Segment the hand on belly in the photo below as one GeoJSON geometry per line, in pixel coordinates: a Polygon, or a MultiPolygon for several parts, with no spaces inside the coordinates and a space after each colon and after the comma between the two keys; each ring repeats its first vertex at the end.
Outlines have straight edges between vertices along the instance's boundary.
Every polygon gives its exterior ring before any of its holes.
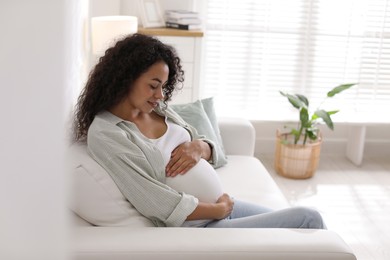
{"type": "Polygon", "coordinates": [[[222,187],[220,182],[219,177],[214,169],[208,162],[203,159],[199,159],[201,160],[184,175],[178,175],[174,177],[166,177],[166,184],[177,191],[182,192],[193,195],[197,198],[202,202],[208,202],[212,203],[216,202],[219,197],[223,194],[222,187]]]}

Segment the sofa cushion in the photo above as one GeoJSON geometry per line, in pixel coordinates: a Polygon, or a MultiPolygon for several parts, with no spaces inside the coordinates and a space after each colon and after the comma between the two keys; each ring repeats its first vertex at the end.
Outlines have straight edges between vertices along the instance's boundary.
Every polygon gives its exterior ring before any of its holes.
{"type": "Polygon", "coordinates": [[[106,226],[154,226],[151,221],[140,214],[126,199],[122,194],[112,179],[104,169],[94,160],[88,154],[86,144],[74,144],[69,148],[68,155],[71,177],[71,184],[69,204],[70,208],[79,216],[93,225],[106,226]]]}
{"type": "Polygon", "coordinates": [[[71,242],[74,249],[73,260],[119,260],[140,259],[145,260],[149,259],[168,260],[196,260],[200,259],[211,260],[299,260],[357,260],[351,249],[335,232],[327,230],[299,229],[243,228],[134,228],[130,230],[126,228],[98,227],[84,227],[76,229],[75,238],[71,242]]]}
{"type": "Polygon", "coordinates": [[[228,158],[229,162],[226,166],[216,169],[219,175],[225,192],[231,196],[238,199],[254,203],[274,209],[279,209],[289,207],[289,205],[286,199],[268,172],[260,161],[255,157],[236,155],[229,155],[228,158]]]}
{"type": "Polygon", "coordinates": [[[196,129],[198,133],[205,136],[210,140],[214,142],[217,155],[219,159],[214,167],[214,168],[218,168],[222,166],[227,164],[226,156],[224,151],[217,122],[216,120],[215,114],[211,98],[203,100],[207,107],[208,115],[204,108],[201,100],[196,101],[192,103],[183,104],[177,105],[171,105],[172,109],[180,115],[185,121],[196,129]],[[210,120],[208,114],[213,121],[213,124],[210,120]]]}

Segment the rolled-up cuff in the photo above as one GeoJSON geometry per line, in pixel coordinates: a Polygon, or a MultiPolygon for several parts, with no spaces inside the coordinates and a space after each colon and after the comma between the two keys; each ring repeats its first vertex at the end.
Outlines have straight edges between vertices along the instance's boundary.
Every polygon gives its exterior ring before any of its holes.
{"type": "Polygon", "coordinates": [[[211,141],[207,139],[202,139],[204,138],[200,139],[201,140],[207,143],[208,144],[209,144],[211,151],[211,156],[210,160],[208,160],[209,163],[213,165],[213,166],[217,164],[219,157],[218,159],[218,154],[216,150],[216,146],[215,146],[214,142],[211,141]]]}
{"type": "Polygon", "coordinates": [[[199,202],[198,199],[193,196],[182,193],[181,192],[182,198],[165,222],[166,227],[177,227],[182,226],[182,225],[189,215],[194,211],[197,206],[199,202]]]}

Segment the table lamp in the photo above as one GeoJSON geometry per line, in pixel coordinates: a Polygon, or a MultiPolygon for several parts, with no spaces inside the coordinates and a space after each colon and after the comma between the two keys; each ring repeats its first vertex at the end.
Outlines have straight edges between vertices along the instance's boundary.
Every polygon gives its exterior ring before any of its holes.
{"type": "Polygon", "coordinates": [[[136,33],[138,29],[138,21],[137,17],[131,16],[101,16],[97,17],[93,17],[91,21],[92,47],[92,53],[95,55],[101,55],[120,38],[126,35],[136,33]]]}

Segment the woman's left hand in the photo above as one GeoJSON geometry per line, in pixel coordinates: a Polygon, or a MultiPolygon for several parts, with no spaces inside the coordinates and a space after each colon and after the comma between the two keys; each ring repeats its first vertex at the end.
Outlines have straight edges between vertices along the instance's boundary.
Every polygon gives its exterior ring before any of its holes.
{"type": "Polygon", "coordinates": [[[171,158],[169,162],[166,167],[166,173],[167,177],[174,177],[179,174],[184,174],[194,166],[198,163],[204,153],[205,145],[209,145],[200,140],[195,140],[190,142],[186,142],[176,147],[171,154],[171,158]]]}

